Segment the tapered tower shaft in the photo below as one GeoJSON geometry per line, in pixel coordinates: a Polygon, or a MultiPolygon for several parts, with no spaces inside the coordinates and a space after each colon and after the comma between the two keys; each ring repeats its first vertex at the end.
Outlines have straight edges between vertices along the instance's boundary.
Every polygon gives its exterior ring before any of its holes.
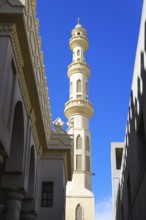
{"type": "Polygon", "coordinates": [[[81,219],[76,217],[77,213],[77,208],[81,207],[80,211],[84,217],[80,220],[94,220],[94,197],[91,188],[91,146],[89,126],[89,120],[93,114],[93,107],[91,103],[88,99],[88,80],[90,76],[90,68],[85,59],[85,53],[88,48],[88,40],[86,36],[86,31],[79,22],[72,31],[72,36],[69,42],[70,48],[72,51],[72,63],[68,67],[68,75],[70,82],[70,88],[69,101],[65,105],[65,115],[69,121],[69,127],[68,132],[74,134],[74,170],[72,182],[67,183],[67,194],[66,219],[73,220],[79,220],[81,219]],[[89,217],[88,213],[87,213],[90,209],[86,210],[88,205],[91,209],[90,218],[89,217]],[[83,200],[87,197],[88,199],[88,204],[83,200]],[[84,208],[84,213],[82,212],[84,208]]]}

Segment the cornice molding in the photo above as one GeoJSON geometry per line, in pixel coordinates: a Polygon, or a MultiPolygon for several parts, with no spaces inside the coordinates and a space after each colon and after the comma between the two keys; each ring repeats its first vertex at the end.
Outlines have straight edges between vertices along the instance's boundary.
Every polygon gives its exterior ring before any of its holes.
{"type": "Polygon", "coordinates": [[[61,152],[58,150],[59,151],[48,150],[46,151],[45,151],[42,157],[42,159],[59,159],[64,160],[66,155],[66,153],[65,152],[61,152]]]}
{"type": "Polygon", "coordinates": [[[46,78],[45,74],[45,70],[43,54],[41,47],[41,38],[39,35],[39,22],[37,18],[36,17],[36,0],[27,0],[24,14],[26,30],[27,37],[31,55],[34,71],[34,75],[36,80],[36,84],[38,89],[38,92],[40,103],[44,128],[47,142],[49,142],[51,131],[52,117],[50,111],[50,101],[48,97],[47,79],[46,78]]]}
{"type": "Polygon", "coordinates": [[[77,174],[87,174],[91,176],[92,176],[92,173],[88,171],[84,170],[74,170],[74,173],[77,174]]]}
{"type": "Polygon", "coordinates": [[[23,69],[24,64],[22,55],[19,42],[16,28],[15,24],[8,24],[4,23],[6,24],[0,24],[0,36],[10,37],[10,39],[12,43],[13,50],[17,65],[19,74],[18,77],[20,87],[23,97],[23,99],[26,109],[31,120],[32,125],[32,132],[36,146],[37,148],[39,145],[39,139],[36,128],[35,124],[36,120],[36,115],[35,117],[34,109],[32,109],[31,104],[29,97],[29,96],[25,79],[23,69]]]}

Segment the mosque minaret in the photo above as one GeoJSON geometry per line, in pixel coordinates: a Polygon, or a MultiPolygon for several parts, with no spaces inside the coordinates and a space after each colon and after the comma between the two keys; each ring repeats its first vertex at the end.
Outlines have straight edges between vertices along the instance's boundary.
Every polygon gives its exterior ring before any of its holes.
{"type": "Polygon", "coordinates": [[[80,21],[78,18],[78,23],[75,27],[71,32],[72,36],[69,42],[69,46],[73,53],[72,62],[68,67],[68,75],[70,82],[70,96],[69,100],[65,105],[65,115],[68,119],[68,127],[69,125],[68,133],[74,134],[74,147],[73,151],[74,159],[74,169],[72,181],[67,183],[66,206],[66,220],[94,220],[94,196],[92,191],[91,182],[92,175],[91,164],[91,144],[89,126],[89,120],[93,114],[93,107],[91,103],[88,99],[88,79],[90,76],[90,68],[85,59],[85,53],[88,48],[88,40],[86,36],[87,32],[80,23],[80,21]]]}

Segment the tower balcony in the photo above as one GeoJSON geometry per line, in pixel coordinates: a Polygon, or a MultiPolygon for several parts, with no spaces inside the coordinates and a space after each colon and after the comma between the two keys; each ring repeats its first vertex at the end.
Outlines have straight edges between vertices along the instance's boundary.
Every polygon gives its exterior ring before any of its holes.
{"type": "Polygon", "coordinates": [[[76,114],[82,114],[86,116],[87,118],[91,118],[94,112],[93,110],[93,106],[92,103],[87,100],[83,99],[74,99],[76,100],[71,100],[67,102],[66,102],[65,106],[65,110],[64,111],[65,115],[68,119],[72,116],[76,114]]]}
{"type": "Polygon", "coordinates": [[[69,79],[70,77],[73,73],[84,73],[89,79],[90,75],[90,68],[88,64],[84,62],[80,61],[76,62],[72,62],[68,67],[68,75],[69,79]]]}
{"type": "Polygon", "coordinates": [[[85,52],[88,48],[88,40],[85,36],[77,35],[78,36],[74,36],[70,39],[69,44],[71,50],[73,50],[76,46],[80,46],[84,48],[85,52]]]}

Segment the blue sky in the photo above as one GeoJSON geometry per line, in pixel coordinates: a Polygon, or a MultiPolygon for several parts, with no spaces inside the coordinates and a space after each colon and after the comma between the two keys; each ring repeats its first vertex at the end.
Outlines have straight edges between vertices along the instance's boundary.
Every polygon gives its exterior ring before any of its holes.
{"type": "Polygon", "coordinates": [[[92,137],[92,171],[96,174],[93,178],[93,190],[97,204],[106,200],[111,201],[111,169],[110,152],[111,142],[123,141],[125,132],[131,85],[136,51],[139,29],[142,5],[143,0],[76,0],[72,1],[66,0],[37,0],[37,16],[40,21],[40,34],[42,38],[42,49],[44,53],[44,58],[48,83],[52,116],[53,120],[60,116],[65,123],[67,120],[64,116],[64,103],[69,100],[69,80],[67,76],[67,66],[71,63],[72,55],[68,45],[69,40],[71,36],[71,31],[77,23],[77,18],[81,18],[81,23],[86,29],[88,33],[89,44],[89,48],[86,54],[86,60],[91,69],[91,76],[89,80],[89,98],[94,106],[94,115],[90,122],[90,129],[92,137]]]}

